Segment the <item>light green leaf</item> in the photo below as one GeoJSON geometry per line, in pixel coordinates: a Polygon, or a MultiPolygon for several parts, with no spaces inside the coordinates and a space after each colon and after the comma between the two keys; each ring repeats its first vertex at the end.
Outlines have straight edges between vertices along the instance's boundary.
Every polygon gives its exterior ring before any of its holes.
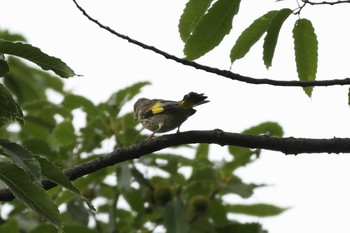
{"type": "Polygon", "coordinates": [[[208,160],[209,152],[209,144],[199,144],[199,146],[197,148],[196,154],[195,156],[196,160],[201,161],[199,160],[203,160],[207,161],[208,160]]]}
{"type": "Polygon", "coordinates": [[[118,115],[122,107],[125,103],[129,101],[135,96],[140,93],[142,87],[143,87],[150,84],[149,82],[139,82],[120,90],[113,94],[112,95],[107,102],[108,108],[109,106],[109,111],[114,115],[118,115]]]}
{"type": "Polygon", "coordinates": [[[164,209],[164,225],[167,231],[167,233],[181,233],[188,232],[189,227],[189,223],[187,215],[187,211],[181,199],[179,198],[178,198],[174,200],[169,202],[168,202],[164,209]]]}
{"type": "Polygon", "coordinates": [[[179,31],[182,41],[186,42],[190,35],[198,24],[198,23],[201,19],[209,7],[212,1],[213,0],[189,0],[181,16],[179,23],[179,31]]]}
{"type": "Polygon", "coordinates": [[[272,205],[266,204],[247,204],[245,205],[241,204],[237,204],[235,205],[226,205],[226,209],[230,212],[238,214],[242,214],[255,216],[262,217],[266,217],[278,215],[282,213],[289,208],[283,208],[272,205]]]}
{"type": "Polygon", "coordinates": [[[287,8],[281,9],[283,10],[278,11],[277,15],[272,19],[270,24],[268,28],[267,29],[267,33],[264,41],[263,48],[263,58],[266,68],[268,68],[271,66],[274,53],[278,39],[279,33],[282,26],[282,25],[292,12],[293,11],[287,8]]]}
{"type": "Polygon", "coordinates": [[[0,40],[0,53],[12,55],[20,57],[28,60],[36,64],[45,70],[50,70],[52,71],[61,77],[64,78],[72,77],[76,75],[74,71],[62,61],[59,59],[48,55],[41,51],[40,49],[29,44],[25,44],[20,42],[12,42],[8,41],[0,40]]]}
{"type": "Polygon", "coordinates": [[[128,195],[131,189],[131,187],[130,185],[132,181],[132,176],[131,169],[128,162],[124,162],[124,163],[119,164],[117,168],[117,186],[118,188],[123,194],[128,195]]]}
{"type": "Polygon", "coordinates": [[[22,125],[24,124],[23,115],[22,111],[19,105],[15,102],[11,93],[5,86],[0,83],[0,127],[7,123],[9,121],[16,121],[22,125]]]}
{"type": "Polygon", "coordinates": [[[260,124],[252,127],[243,131],[242,134],[257,135],[263,134],[272,136],[281,137],[283,136],[283,130],[281,126],[278,123],[274,122],[264,122],[260,124]]]}
{"type": "Polygon", "coordinates": [[[271,11],[255,20],[249,27],[244,30],[237,40],[230,53],[231,63],[232,63],[236,60],[241,58],[245,56],[253,45],[257,42],[266,31],[270,24],[271,20],[275,17],[278,12],[279,11],[271,11]]]}
{"type": "Polygon", "coordinates": [[[186,59],[190,60],[194,60],[202,56],[217,46],[230,31],[232,27],[232,21],[234,16],[238,13],[240,2],[240,0],[217,0],[209,10],[202,18],[186,42],[184,49],[184,54],[186,55],[186,59]]]}
{"type": "Polygon", "coordinates": [[[215,226],[224,226],[229,224],[229,221],[227,217],[227,211],[221,200],[215,199],[213,199],[210,203],[209,214],[213,220],[215,224],[215,226]]]}
{"type": "Polygon", "coordinates": [[[53,133],[54,138],[57,143],[57,144],[59,147],[63,147],[74,146],[74,145],[76,141],[76,136],[74,127],[71,121],[70,121],[67,120],[60,123],[54,128],[53,133]]]}
{"type": "MultiPolygon", "coordinates": [[[[300,81],[314,81],[316,78],[317,69],[318,49],[318,43],[317,38],[312,25],[311,21],[304,19],[300,19],[296,21],[294,26],[293,33],[294,40],[295,56],[297,70],[300,81]]],[[[304,87],[303,89],[310,98],[312,94],[313,87],[304,87]]]]}
{"type": "Polygon", "coordinates": [[[29,180],[27,175],[22,169],[11,163],[0,162],[0,178],[10,189],[14,195],[17,199],[25,204],[29,207],[42,219],[47,221],[53,225],[62,232],[62,223],[57,206],[55,205],[53,201],[42,187],[36,184],[29,180]]]}
{"type": "Polygon", "coordinates": [[[93,103],[88,99],[82,96],[71,94],[67,94],[61,104],[66,108],[70,109],[68,110],[73,110],[78,108],[82,108],[85,112],[91,113],[95,111],[96,109],[93,103]]]}
{"type": "Polygon", "coordinates": [[[10,157],[14,164],[23,169],[31,180],[36,182],[39,183],[41,179],[41,170],[40,165],[37,160],[33,157],[32,153],[20,145],[9,141],[4,139],[0,139],[0,148],[3,153],[10,157]]]}

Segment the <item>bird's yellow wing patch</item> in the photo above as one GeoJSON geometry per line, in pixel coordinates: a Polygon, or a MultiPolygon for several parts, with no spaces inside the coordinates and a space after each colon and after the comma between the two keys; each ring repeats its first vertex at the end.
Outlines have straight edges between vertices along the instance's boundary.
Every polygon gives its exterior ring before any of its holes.
{"type": "Polygon", "coordinates": [[[153,105],[150,109],[152,112],[152,114],[156,114],[161,113],[165,110],[164,109],[160,102],[157,102],[157,103],[153,105]]]}

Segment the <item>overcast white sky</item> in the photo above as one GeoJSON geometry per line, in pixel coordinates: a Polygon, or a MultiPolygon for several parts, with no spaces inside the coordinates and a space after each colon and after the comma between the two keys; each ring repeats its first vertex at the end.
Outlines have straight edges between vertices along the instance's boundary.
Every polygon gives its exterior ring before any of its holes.
{"type": "MultiPolygon", "coordinates": [[[[322,138],[339,137],[350,137],[350,112],[347,102],[347,87],[315,88],[311,101],[300,88],[274,87],[263,85],[254,85],[237,82],[175,63],[149,51],[144,50],[115,37],[88,21],[75,7],[72,1],[47,1],[43,0],[29,1],[12,0],[8,1],[0,0],[2,11],[0,15],[0,28],[24,34],[31,43],[49,54],[60,58],[68,64],[78,73],[85,76],[70,79],[66,81],[68,88],[97,102],[106,100],[110,94],[126,86],[139,81],[149,80],[154,84],[144,89],[142,95],[151,98],[181,99],[183,95],[191,91],[203,92],[208,95],[211,102],[200,107],[195,115],[182,126],[182,131],[196,129],[210,129],[219,128],[226,131],[239,132],[249,127],[265,121],[276,121],[282,125],[286,136],[322,138]]],[[[258,190],[248,202],[254,203],[266,202],[293,208],[278,217],[259,219],[238,217],[245,221],[259,221],[270,233],[319,232],[350,232],[349,218],[350,214],[349,166],[350,159],[348,154],[321,154],[290,156],[274,152],[264,151],[260,160],[248,167],[241,169],[239,173],[245,181],[271,184],[272,186],[258,190]]],[[[98,1],[86,0],[78,2],[95,18],[119,32],[176,55],[182,56],[182,44],[177,31],[178,21],[185,4],[186,0],[168,1],[157,0],[145,1],[130,0],[126,1],[110,0],[98,1]]],[[[307,6],[300,15],[313,21],[319,42],[319,58],[318,79],[346,78],[350,73],[349,59],[350,45],[350,35],[346,32],[345,23],[350,22],[350,4],[331,6],[307,6]]],[[[297,16],[292,16],[283,26],[272,68],[265,70],[262,60],[262,42],[258,43],[249,53],[247,57],[236,62],[232,67],[233,72],[253,77],[286,80],[297,79],[291,31],[297,16]]],[[[296,1],[288,0],[276,3],[272,0],[246,0],[241,2],[241,10],[234,21],[232,34],[225,38],[224,44],[197,62],[226,70],[230,66],[229,51],[240,32],[256,18],[270,10],[284,7],[297,8],[296,1]]],[[[226,153],[226,148],[212,146],[212,155],[226,153]]],[[[247,202],[233,197],[234,201],[247,202]]]]}

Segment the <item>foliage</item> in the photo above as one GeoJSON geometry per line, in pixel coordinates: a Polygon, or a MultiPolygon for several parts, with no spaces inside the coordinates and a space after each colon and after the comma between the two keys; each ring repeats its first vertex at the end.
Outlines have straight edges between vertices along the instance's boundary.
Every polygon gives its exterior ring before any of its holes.
{"type": "MultiPolygon", "coordinates": [[[[184,43],[184,53],[189,60],[194,60],[204,55],[213,49],[221,43],[225,36],[229,34],[232,28],[232,22],[235,16],[239,11],[240,0],[229,1],[227,0],[220,0],[214,1],[214,4],[210,5],[212,1],[205,1],[189,0],[180,19],[179,28],[180,36],[184,43]]],[[[279,10],[275,10],[268,12],[257,19],[241,33],[231,50],[230,55],[231,63],[244,57],[253,45],[257,43],[261,37],[265,34],[263,49],[263,61],[267,69],[271,66],[281,27],[288,18],[293,14],[299,16],[302,6],[298,6],[297,10],[293,10],[286,8],[279,10]]],[[[311,21],[297,18],[293,31],[296,64],[299,80],[304,81],[312,81],[316,79],[318,52],[317,48],[318,42],[311,21]]],[[[312,87],[305,87],[303,91],[311,98],[312,87]]]]}
{"type": "MultiPolygon", "coordinates": [[[[214,160],[209,157],[209,145],[203,144],[191,148],[194,158],[190,160],[191,155],[180,151],[150,154],[134,161],[128,161],[83,177],[71,183],[62,171],[73,166],[101,156],[102,142],[107,142],[115,148],[131,145],[147,137],[134,120],[133,112],[121,111],[134,98],[148,82],[140,82],[115,92],[104,102],[96,104],[82,96],[75,95],[64,90],[62,81],[53,75],[34,68],[13,57],[7,57],[6,61],[10,70],[5,74],[0,96],[5,96],[2,100],[10,101],[11,106],[15,106],[16,117],[7,117],[5,123],[12,121],[9,125],[0,128],[0,179],[11,189],[17,200],[7,204],[12,207],[7,217],[0,226],[0,232],[57,232],[56,228],[60,231],[71,232],[152,232],[166,228],[166,232],[262,232],[262,226],[258,223],[241,223],[228,217],[230,213],[260,216],[271,216],[282,213],[285,209],[271,205],[258,203],[254,205],[224,202],[224,197],[228,194],[234,194],[244,199],[251,197],[255,189],[264,185],[258,184],[246,183],[236,175],[235,170],[254,161],[259,157],[260,151],[237,147],[229,147],[225,156],[214,160]],[[60,186],[46,192],[41,186],[40,182],[44,178],[49,179],[60,186]],[[84,117],[84,125],[79,129],[73,122],[77,117],[84,117]],[[57,103],[47,93],[48,88],[63,100],[57,103]],[[95,204],[98,213],[108,217],[107,222],[97,217],[91,202],[95,204]],[[33,210],[41,219],[36,218],[25,206],[33,210]],[[20,115],[19,106],[23,108],[24,116],[20,115]],[[89,229],[88,222],[95,226],[89,229]],[[50,225],[43,223],[40,219],[47,221],[50,225]]],[[[278,124],[273,122],[265,122],[242,132],[248,134],[267,134],[280,137],[284,133],[278,124]]],[[[18,53],[23,44],[6,42],[18,53]]],[[[24,49],[32,50],[35,55],[39,50],[31,46],[25,46],[24,49]]],[[[5,105],[5,109],[13,109],[5,105]]],[[[26,58],[32,53],[26,53],[26,58]]],[[[9,51],[3,48],[2,52],[9,51]]],[[[40,60],[40,56],[34,55],[40,60]]]]}

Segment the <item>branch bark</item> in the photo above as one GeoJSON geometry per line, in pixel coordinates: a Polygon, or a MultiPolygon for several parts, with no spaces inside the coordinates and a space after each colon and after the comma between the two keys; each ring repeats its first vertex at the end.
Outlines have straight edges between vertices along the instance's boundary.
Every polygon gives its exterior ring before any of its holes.
{"type": "Polygon", "coordinates": [[[125,40],[144,49],[152,51],[169,59],[184,65],[188,66],[211,73],[234,80],[251,84],[265,84],[274,86],[291,87],[298,87],[321,86],[349,85],[350,85],[350,78],[340,79],[323,80],[315,81],[300,81],[294,80],[288,81],[268,79],[259,78],[255,78],[241,75],[227,70],[223,70],[216,68],[208,66],[203,65],[195,62],[186,60],[173,55],[159,49],[153,46],[148,45],[129,37],[118,32],[114,30],[109,27],[104,25],[97,20],[92,17],[74,0],[73,1],[76,6],[82,13],[89,20],[97,25],[101,28],[120,38],[125,40]]]}
{"type": "MultiPolygon", "coordinates": [[[[148,154],[170,147],[185,144],[201,143],[216,144],[223,146],[229,145],[234,146],[238,146],[250,148],[257,148],[275,151],[279,151],[285,154],[318,153],[350,153],[350,138],[313,139],[288,137],[286,138],[281,138],[264,135],[245,135],[234,133],[225,132],[219,129],[205,131],[190,131],[154,137],[148,140],[144,140],[132,146],[120,148],[110,153],[93,160],[77,165],[64,171],[64,174],[71,180],[75,180],[85,175],[93,173],[101,169],[129,160],[136,159],[148,154]]],[[[9,189],[0,189],[0,201],[10,201],[15,198],[9,189]]],[[[56,184],[48,180],[43,180],[42,184],[45,189],[48,190],[56,186],[56,184]]]]}

